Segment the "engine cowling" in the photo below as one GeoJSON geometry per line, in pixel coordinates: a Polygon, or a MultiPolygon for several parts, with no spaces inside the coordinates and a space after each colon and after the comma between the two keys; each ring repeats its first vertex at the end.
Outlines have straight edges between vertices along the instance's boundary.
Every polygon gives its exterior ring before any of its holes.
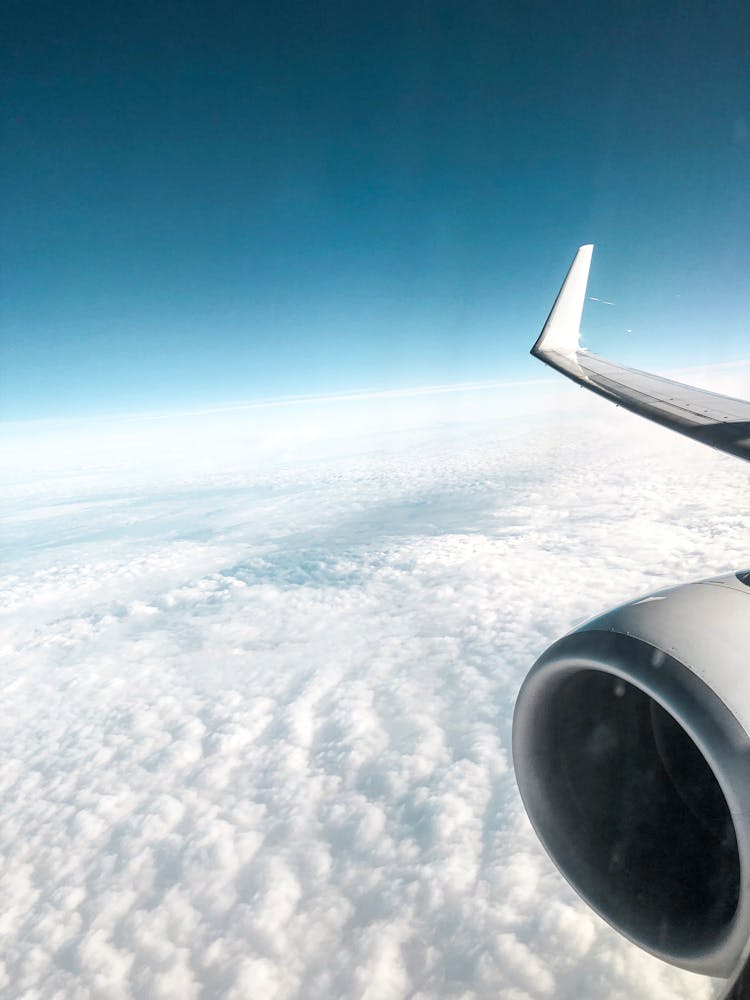
{"type": "Polygon", "coordinates": [[[637,945],[677,966],[709,975],[731,976],[750,938],[750,574],[737,573],[663,590],[620,607],[581,626],[552,645],[535,663],[520,689],[513,720],[513,757],[520,794],[537,834],[562,874],[595,911],[637,945]]]}

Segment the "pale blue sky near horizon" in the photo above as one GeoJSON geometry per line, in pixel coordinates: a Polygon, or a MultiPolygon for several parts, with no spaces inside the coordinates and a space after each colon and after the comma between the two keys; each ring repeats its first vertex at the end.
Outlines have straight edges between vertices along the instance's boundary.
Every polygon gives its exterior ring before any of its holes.
{"type": "Polygon", "coordinates": [[[642,367],[672,368],[748,358],[750,242],[750,80],[746,65],[750,12],[745,4],[656,4],[635,13],[630,5],[488,4],[274,5],[142,4],[12,4],[3,51],[3,151],[0,184],[4,222],[0,239],[0,421],[219,405],[240,400],[482,380],[536,378],[543,370],[527,356],[578,244],[596,243],[589,294],[615,303],[590,301],[584,315],[584,339],[592,348],[642,367]]]}

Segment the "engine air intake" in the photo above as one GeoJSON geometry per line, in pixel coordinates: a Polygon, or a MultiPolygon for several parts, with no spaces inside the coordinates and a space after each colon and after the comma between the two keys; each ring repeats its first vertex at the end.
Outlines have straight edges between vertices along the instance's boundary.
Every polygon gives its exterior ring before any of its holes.
{"type": "Polygon", "coordinates": [[[519,788],[530,819],[547,851],[568,881],[599,914],[639,946],[674,964],[711,975],[730,975],[750,935],[750,741],[745,723],[750,716],[750,685],[746,705],[727,705],[727,693],[742,696],[745,675],[725,661],[714,677],[702,661],[688,667],[678,654],[691,648],[697,658],[706,655],[706,643],[691,642],[686,623],[701,625],[701,616],[685,612],[723,608],[728,616],[723,633],[717,630],[714,654],[708,639],[708,659],[714,663],[720,651],[737,649],[738,662],[750,654],[750,597],[736,579],[733,586],[722,581],[688,585],[617,609],[559,640],[534,664],[519,693],[513,725],[513,754],[519,788]],[[739,645],[727,644],[727,629],[733,624],[748,636],[730,635],[739,645]]]}

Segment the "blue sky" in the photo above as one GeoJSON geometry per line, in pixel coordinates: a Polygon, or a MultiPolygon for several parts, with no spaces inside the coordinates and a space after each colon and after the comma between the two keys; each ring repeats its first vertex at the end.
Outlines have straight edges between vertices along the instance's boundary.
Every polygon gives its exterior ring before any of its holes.
{"type": "Polygon", "coordinates": [[[13,4],[4,42],[0,350],[0,420],[201,406],[271,396],[540,375],[527,354],[578,243],[597,244],[589,292],[616,304],[588,303],[583,325],[591,347],[643,366],[689,365],[747,357],[750,256],[750,82],[746,64],[750,11],[745,4],[653,4],[634,14],[632,5],[496,4],[175,4],[13,4]]]}

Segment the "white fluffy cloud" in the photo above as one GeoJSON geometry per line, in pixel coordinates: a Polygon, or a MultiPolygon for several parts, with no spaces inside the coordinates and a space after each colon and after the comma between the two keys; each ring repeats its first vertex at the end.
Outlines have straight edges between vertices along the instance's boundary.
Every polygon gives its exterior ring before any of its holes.
{"type": "Polygon", "coordinates": [[[499,422],[488,430],[465,424],[406,435],[370,435],[338,457],[244,468],[237,460],[190,477],[185,470],[144,479],[123,469],[17,481],[6,489],[9,554],[2,586],[3,736],[0,746],[0,982],[7,995],[35,997],[447,997],[709,997],[710,984],[641,955],[591,914],[559,877],[529,829],[515,788],[509,751],[514,694],[535,656],[573,623],[644,590],[750,563],[748,476],[740,463],[617,417],[550,431],[499,422]]]}

